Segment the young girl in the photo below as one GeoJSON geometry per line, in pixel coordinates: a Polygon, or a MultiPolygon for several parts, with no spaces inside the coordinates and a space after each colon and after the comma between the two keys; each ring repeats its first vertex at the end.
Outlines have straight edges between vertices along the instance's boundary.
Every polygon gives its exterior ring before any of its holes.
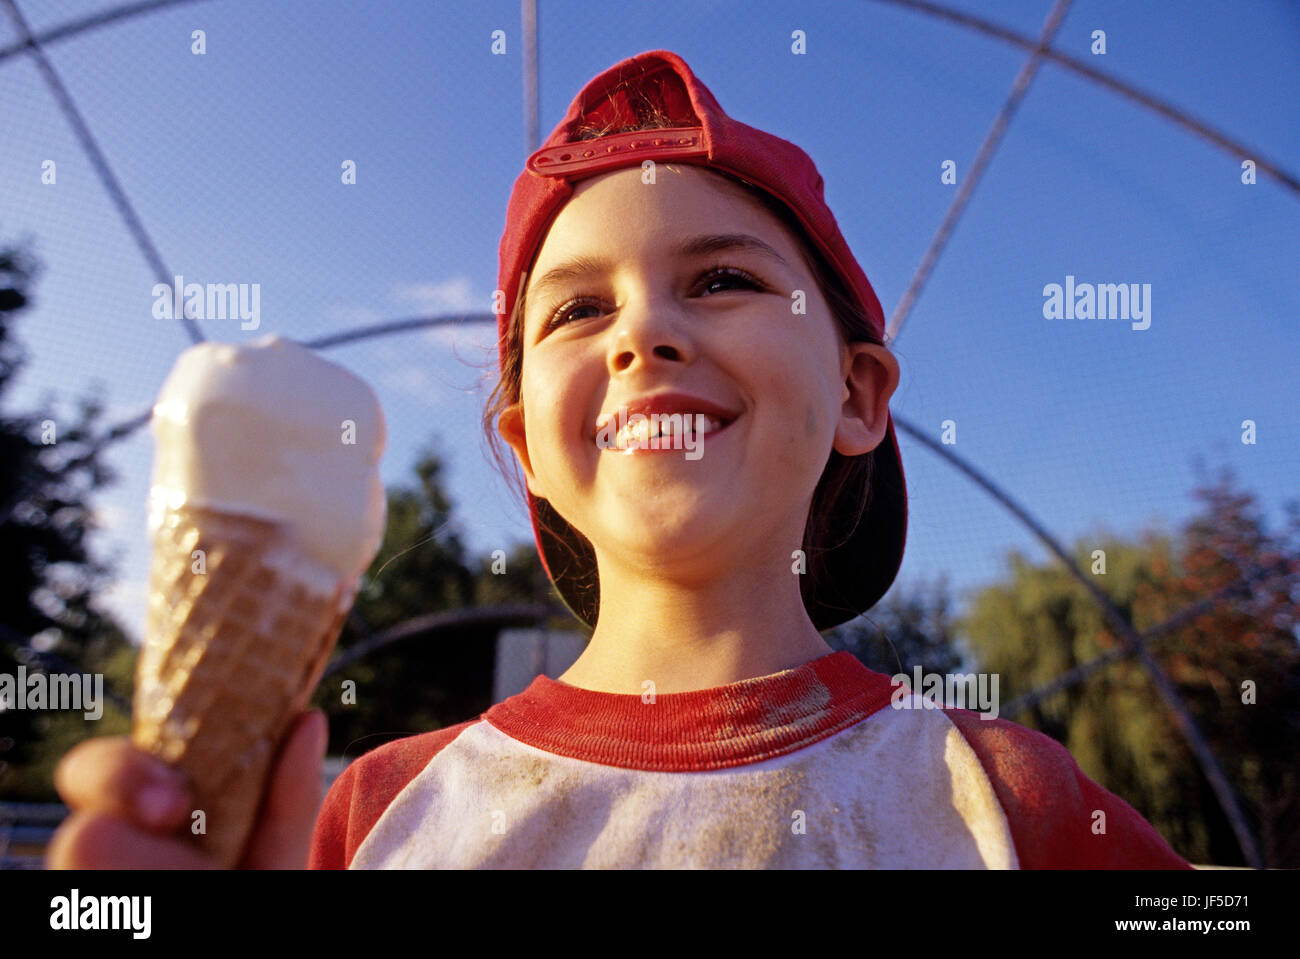
{"type": "MultiPolygon", "coordinates": [[[[462,724],[389,743],[353,762],[333,785],[314,825],[310,782],[325,746],[320,715],[304,717],[287,743],[247,864],[351,868],[490,867],[701,867],[1190,868],[1130,806],[1086,778],[1059,743],[1025,728],[958,709],[902,708],[890,680],[827,646],[820,633],[867,610],[886,592],[901,562],[907,513],[902,471],[888,406],[900,373],[883,342],[884,312],[824,201],[821,176],[799,147],[730,119],[679,56],[655,50],[624,61],[590,81],[515,184],[500,252],[500,380],[484,419],[511,447],[525,478],[538,550],[565,603],[595,630],[586,651],[558,681],[539,675],[528,689],[462,724]]],[[[65,761],[59,787],[79,812],[60,834],[51,864],[125,864],[105,847],[137,843],[179,865],[203,864],[181,841],[161,837],[184,818],[182,794],[147,824],[133,802],[153,766],[124,745],[103,743],[65,761]]]]}

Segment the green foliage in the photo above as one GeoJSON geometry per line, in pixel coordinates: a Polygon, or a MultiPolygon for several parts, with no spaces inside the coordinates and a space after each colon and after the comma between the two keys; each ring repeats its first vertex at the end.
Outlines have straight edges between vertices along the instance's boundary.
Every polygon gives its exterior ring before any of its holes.
{"type": "MultiPolygon", "coordinates": [[[[88,539],[95,528],[91,496],[114,479],[94,444],[101,431],[102,398],[93,396],[80,399],[78,413],[71,419],[55,413],[53,399],[45,399],[43,412],[0,415],[0,582],[0,672],[16,677],[21,664],[29,673],[41,667],[44,654],[55,654],[73,670],[60,667],[52,671],[95,671],[91,665],[128,646],[112,620],[93,606],[93,599],[106,586],[110,570],[93,556],[88,539]]],[[[70,743],[112,727],[108,714],[98,723],[87,723],[80,713],[48,713],[17,709],[0,712],[0,796],[55,798],[49,776],[54,762],[70,743]]],[[[29,305],[30,290],[40,269],[32,257],[21,249],[0,249],[0,397],[7,391],[26,359],[13,334],[13,319],[29,305]]]]}
{"type": "MultiPolygon", "coordinates": [[[[1199,618],[1151,643],[1152,655],[1177,688],[1248,811],[1269,866],[1300,866],[1300,845],[1295,828],[1300,801],[1294,758],[1300,751],[1300,665],[1294,597],[1300,588],[1299,514],[1293,511],[1291,531],[1277,538],[1269,533],[1249,494],[1233,489],[1230,475],[1192,491],[1203,507],[1176,539],[1148,534],[1131,543],[1102,535],[1082,540],[1073,547],[1074,560],[1140,633],[1245,576],[1259,564],[1292,558],[1291,571],[1256,585],[1251,593],[1227,598],[1199,618]],[[1243,704],[1242,681],[1249,679],[1257,683],[1257,703],[1243,704]],[[1093,572],[1095,549],[1105,551],[1105,573],[1093,572]]],[[[1196,862],[1239,866],[1245,862],[1220,805],[1144,667],[1128,657],[1017,715],[1004,716],[1053,736],[1070,750],[1085,773],[1138,809],[1184,857],[1196,862]]],[[[1004,702],[1038,689],[1062,673],[1122,645],[1087,590],[1058,564],[1037,566],[1013,552],[1007,579],[981,590],[957,626],[985,671],[1000,673],[1004,702]]]]}
{"type": "Polygon", "coordinates": [[[131,726],[130,697],[136,654],[136,649],[124,640],[111,654],[77,664],[79,671],[103,674],[105,693],[102,716],[97,720],[87,720],[82,712],[68,710],[31,713],[35,734],[27,761],[10,767],[3,794],[7,800],[23,802],[58,802],[59,798],[53,786],[54,769],[67,751],[86,738],[129,734],[131,726]],[[119,705],[108,698],[107,691],[110,687],[123,698],[124,705],[119,705]]]}

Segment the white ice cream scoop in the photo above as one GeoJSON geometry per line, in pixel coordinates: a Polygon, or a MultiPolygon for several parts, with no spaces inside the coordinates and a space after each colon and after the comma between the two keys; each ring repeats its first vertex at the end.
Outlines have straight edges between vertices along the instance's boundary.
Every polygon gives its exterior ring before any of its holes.
{"type": "Polygon", "coordinates": [[[154,407],[151,426],[156,441],[150,500],[150,528],[154,530],[170,510],[194,505],[283,523],[297,548],[321,564],[329,580],[351,580],[365,571],[382,541],[386,519],[386,499],[378,468],[387,437],[383,414],[375,394],[361,379],[303,346],[273,334],[244,345],[213,342],[198,344],[181,354],[165,382],[154,407]]]}

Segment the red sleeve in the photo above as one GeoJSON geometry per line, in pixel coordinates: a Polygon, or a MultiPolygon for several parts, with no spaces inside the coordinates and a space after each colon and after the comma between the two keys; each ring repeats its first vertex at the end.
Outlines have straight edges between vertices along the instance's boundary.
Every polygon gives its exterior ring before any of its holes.
{"type": "Polygon", "coordinates": [[[977,755],[1005,812],[1022,869],[1190,869],[1195,868],[1173,851],[1155,829],[1131,806],[1084,775],[1069,752],[1059,743],[1043,734],[1003,719],[988,720],[969,710],[949,709],[945,711],[977,755]],[[1101,826],[1097,811],[1104,813],[1104,833],[1101,826]]]}
{"type": "Polygon", "coordinates": [[[347,869],[356,851],[392,801],[412,779],[420,773],[440,750],[451,742],[466,728],[480,719],[476,718],[456,725],[419,735],[396,740],[363,755],[349,765],[333,783],[325,798],[314,829],[308,863],[308,869],[347,869]]]}

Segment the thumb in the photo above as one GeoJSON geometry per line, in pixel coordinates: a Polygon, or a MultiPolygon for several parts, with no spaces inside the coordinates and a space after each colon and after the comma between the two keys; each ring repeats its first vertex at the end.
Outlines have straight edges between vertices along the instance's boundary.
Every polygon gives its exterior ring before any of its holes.
{"type": "Polygon", "coordinates": [[[328,741],[328,725],[324,712],[318,709],[299,716],[286,736],[270,781],[259,819],[250,841],[242,868],[251,869],[305,869],[308,860],[311,838],[322,797],[323,761],[328,741]]]}

